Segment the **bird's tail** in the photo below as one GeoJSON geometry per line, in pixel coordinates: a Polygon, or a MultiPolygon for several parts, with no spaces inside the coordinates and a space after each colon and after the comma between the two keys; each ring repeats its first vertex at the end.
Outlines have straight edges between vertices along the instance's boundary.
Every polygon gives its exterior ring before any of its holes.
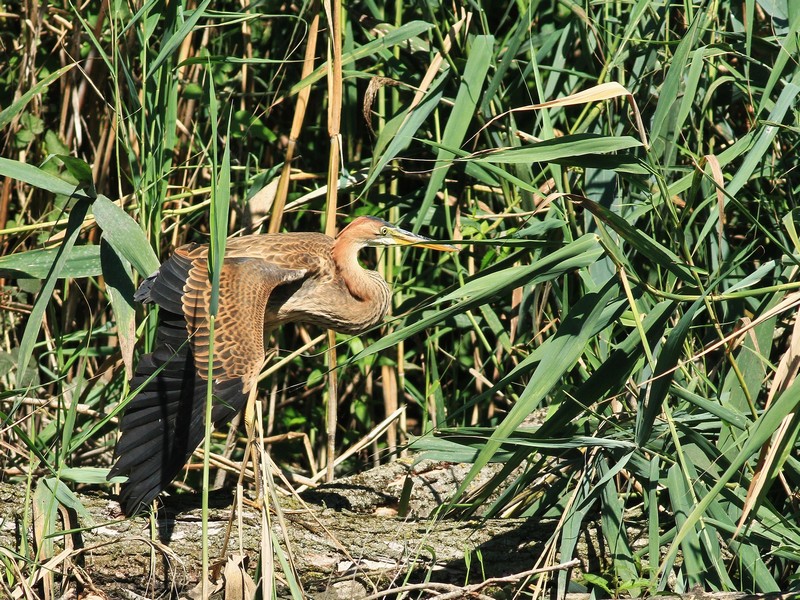
{"type": "MultiPolygon", "coordinates": [[[[205,433],[204,419],[208,381],[197,374],[183,316],[162,311],[162,319],[158,329],[156,351],[141,358],[131,383],[131,390],[138,391],[130,401],[120,422],[121,435],[115,449],[115,463],[109,474],[109,478],[126,474],[129,480],[122,485],[119,499],[125,513],[131,515],[149,505],[156,496],[170,484],[202,441],[205,433]]],[[[213,423],[220,425],[230,420],[246,402],[241,379],[214,382],[213,393],[216,399],[212,414],[213,423]]]]}

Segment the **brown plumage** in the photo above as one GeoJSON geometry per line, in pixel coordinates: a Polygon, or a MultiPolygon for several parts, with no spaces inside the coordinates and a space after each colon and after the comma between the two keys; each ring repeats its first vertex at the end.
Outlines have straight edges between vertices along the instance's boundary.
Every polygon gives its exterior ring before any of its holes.
{"type": "MultiPolygon", "coordinates": [[[[449,252],[456,248],[404,231],[374,217],[359,217],[334,239],[319,233],[289,233],[245,236],[228,240],[220,278],[219,312],[215,321],[212,420],[217,427],[225,424],[245,406],[250,389],[256,384],[265,355],[265,339],[271,330],[287,322],[303,322],[357,335],[382,321],[392,301],[389,287],[377,272],[363,269],[358,262],[358,251],[367,246],[411,244],[449,252]]],[[[115,450],[115,463],[108,476],[128,475],[128,481],[122,485],[120,501],[126,514],[133,514],[151,502],[171,482],[203,439],[209,353],[209,306],[212,287],[208,277],[208,245],[189,244],[178,248],[159,270],[144,281],[134,297],[138,301],[157,304],[161,310],[155,350],[140,359],[130,389],[139,391],[128,404],[120,423],[121,434],[115,450]]]]}

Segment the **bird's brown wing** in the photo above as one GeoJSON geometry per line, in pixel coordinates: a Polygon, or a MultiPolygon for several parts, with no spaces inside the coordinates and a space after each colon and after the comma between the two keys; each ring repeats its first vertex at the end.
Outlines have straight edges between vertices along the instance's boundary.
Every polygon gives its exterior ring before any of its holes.
{"type": "MultiPolygon", "coordinates": [[[[120,424],[121,434],[115,450],[115,464],[108,476],[127,475],[129,480],[123,485],[120,500],[126,514],[132,514],[150,503],[174,478],[203,439],[210,336],[208,308],[211,292],[204,249],[187,245],[178,249],[156,274],[145,280],[136,295],[137,300],[156,303],[162,308],[155,350],[140,360],[131,384],[131,390],[139,390],[129,403],[120,424]]],[[[284,269],[259,258],[236,257],[225,259],[221,272],[218,316],[215,321],[212,419],[217,427],[227,422],[245,405],[248,391],[256,382],[264,357],[263,333],[265,308],[271,292],[280,285],[302,279],[308,272],[304,269],[284,269]]]]}
{"type": "MultiPolygon", "coordinates": [[[[226,258],[220,274],[220,290],[218,314],[215,320],[213,379],[217,381],[240,379],[244,384],[243,392],[247,393],[257,377],[265,355],[264,344],[264,322],[265,310],[271,293],[278,286],[301,280],[307,273],[307,269],[284,269],[261,259],[242,257],[226,258]]],[[[197,371],[203,379],[207,379],[210,348],[209,309],[211,298],[211,285],[209,281],[205,261],[197,260],[189,272],[182,301],[182,306],[197,371]]]]}

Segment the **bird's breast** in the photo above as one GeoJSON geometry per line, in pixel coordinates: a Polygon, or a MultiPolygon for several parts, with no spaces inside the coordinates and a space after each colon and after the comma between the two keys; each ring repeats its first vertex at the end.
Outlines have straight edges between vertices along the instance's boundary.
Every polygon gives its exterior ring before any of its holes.
{"type": "Polygon", "coordinates": [[[276,325],[291,322],[303,322],[349,334],[358,334],[381,322],[388,311],[390,300],[390,293],[387,285],[381,278],[379,287],[375,288],[375,294],[363,297],[359,297],[352,293],[340,278],[309,278],[277,287],[273,292],[267,305],[265,328],[269,329],[276,325]]]}

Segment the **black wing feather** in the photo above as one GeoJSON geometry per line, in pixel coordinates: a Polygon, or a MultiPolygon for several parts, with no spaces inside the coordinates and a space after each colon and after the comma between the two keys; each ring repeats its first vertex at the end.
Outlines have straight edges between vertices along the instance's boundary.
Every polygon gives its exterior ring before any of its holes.
{"type": "MultiPolygon", "coordinates": [[[[156,496],[170,484],[202,441],[204,436],[204,413],[208,382],[197,375],[185,326],[178,320],[168,319],[160,324],[156,351],[140,360],[131,384],[131,390],[142,389],[128,404],[120,423],[121,435],[115,449],[115,463],[109,474],[109,478],[126,474],[129,480],[122,485],[119,499],[125,513],[131,515],[148,506],[156,496]],[[176,347],[173,342],[182,336],[184,342],[176,347]]],[[[227,423],[247,403],[241,379],[214,383],[213,391],[216,401],[212,411],[212,419],[217,426],[227,423]]]]}
{"type": "MultiPolygon", "coordinates": [[[[140,359],[130,388],[138,392],[129,402],[120,423],[121,434],[115,449],[115,463],[108,478],[127,474],[128,480],[121,487],[120,502],[126,514],[131,515],[146,507],[176,477],[205,436],[204,420],[208,381],[197,372],[205,367],[207,359],[195,360],[193,345],[199,357],[207,348],[206,289],[203,282],[204,258],[194,259],[187,256],[195,246],[182,248],[141,284],[135,296],[137,301],[157,304],[161,310],[155,350],[140,359]],[[188,294],[199,304],[191,309],[195,316],[189,322],[183,300],[188,294]],[[189,323],[193,329],[194,338],[189,340],[189,323]]],[[[221,282],[226,284],[227,296],[221,298],[221,311],[227,311],[219,332],[217,364],[227,357],[233,363],[225,374],[216,375],[212,390],[214,398],[212,420],[216,427],[227,423],[246,405],[245,385],[252,385],[263,356],[263,317],[269,295],[275,286],[300,279],[307,273],[305,269],[282,269],[264,261],[245,257],[225,259],[225,276],[221,282]],[[254,328],[238,332],[224,331],[226,319],[229,325],[239,322],[251,324],[254,328]]]]}

